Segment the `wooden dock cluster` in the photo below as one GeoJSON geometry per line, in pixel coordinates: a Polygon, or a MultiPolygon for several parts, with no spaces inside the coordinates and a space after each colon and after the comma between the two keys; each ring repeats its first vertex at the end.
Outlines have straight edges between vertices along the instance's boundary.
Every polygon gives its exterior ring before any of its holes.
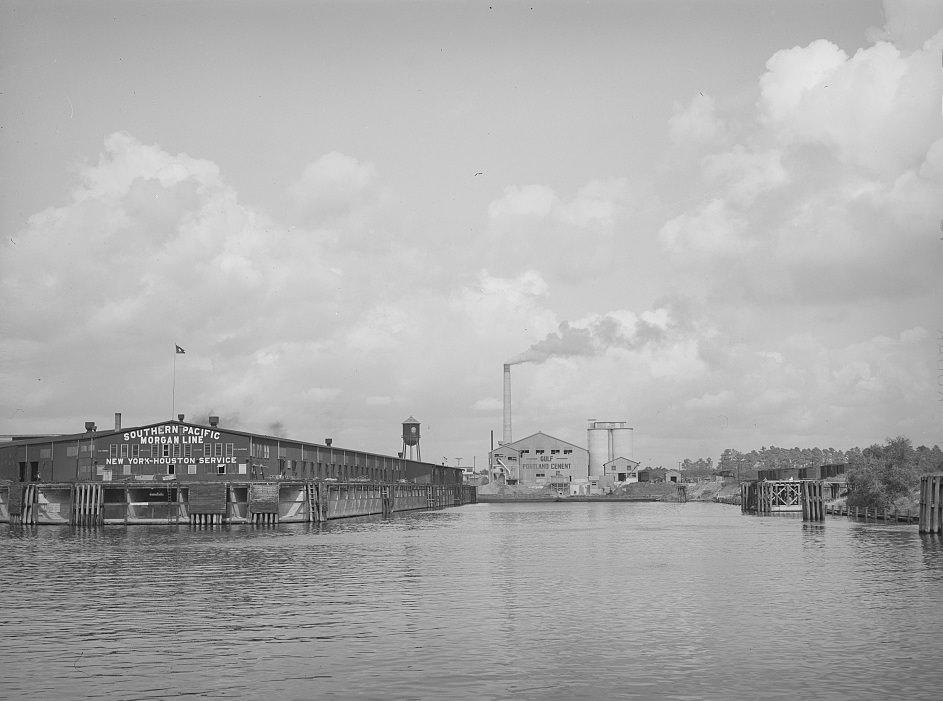
{"type": "MultiPolygon", "coordinates": [[[[763,480],[742,483],[740,498],[742,512],[763,515],[781,512],[802,512],[804,521],[823,521],[826,514],[899,522],[911,523],[915,518],[909,510],[904,515],[897,509],[861,509],[857,507],[831,507],[826,505],[826,485],[820,480],[800,480],[778,481],[763,480]]],[[[926,474],[921,477],[920,502],[917,518],[920,533],[943,534],[943,473],[926,474]]]]}
{"type": "Polygon", "coordinates": [[[805,521],[823,521],[825,514],[824,486],[820,480],[794,480],[778,481],[762,480],[742,483],[740,499],[741,509],[743,513],[755,513],[759,515],[769,515],[775,513],[801,512],[805,521]]]}
{"type": "Polygon", "coordinates": [[[114,524],[187,524],[195,526],[210,526],[241,523],[263,525],[286,523],[320,522],[338,518],[371,515],[389,516],[398,511],[442,508],[477,502],[476,487],[465,485],[317,481],[294,482],[222,482],[181,484],[168,482],[143,485],[139,483],[0,483],[0,521],[15,524],[94,526],[114,524]]]}

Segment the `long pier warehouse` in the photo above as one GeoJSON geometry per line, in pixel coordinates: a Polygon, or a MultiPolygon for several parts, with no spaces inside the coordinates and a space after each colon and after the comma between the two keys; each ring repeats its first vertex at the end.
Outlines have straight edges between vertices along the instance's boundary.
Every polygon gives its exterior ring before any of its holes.
{"type": "Polygon", "coordinates": [[[458,505],[475,501],[474,488],[463,485],[461,469],[409,459],[334,447],[330,438],[319,444],[220,427],[217,417],[210,417],[209,426],[185,422],[184,417],[131,428],[121,428],[120,414],[115,415],[115,428],[101,431],[90,421],[82,434],[18,437],[0,445],[0,521],[43,524],[150,523],[266,523],[319,521],[335,518],[458,505]]]}

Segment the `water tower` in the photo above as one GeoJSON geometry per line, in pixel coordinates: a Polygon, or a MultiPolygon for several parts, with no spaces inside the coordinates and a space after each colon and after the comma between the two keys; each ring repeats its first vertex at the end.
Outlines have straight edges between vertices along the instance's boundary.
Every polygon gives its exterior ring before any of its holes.
{"type": "Polygon", "coordinates": [[[420,423],[413,417],[411,416],[403,422],[403,449],[402,453],[403,457],[412,460],[421,460],[421,453],[419,445],[420,439],[420,423]]]}

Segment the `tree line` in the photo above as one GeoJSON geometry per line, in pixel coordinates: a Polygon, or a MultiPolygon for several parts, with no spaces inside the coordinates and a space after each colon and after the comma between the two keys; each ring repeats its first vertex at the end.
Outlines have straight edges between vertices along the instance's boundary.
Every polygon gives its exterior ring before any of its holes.
{"type": "Polygon", "coordinates": [[[863,449],[856,447],[844,451],[831,448],[784,448],[771,446],[745,452],[729,448],[724,450],[716,464],[709,458],[683,461],[681,467],[691,476],[703,476],[724,471],[742,481],[756,480],[759,470],[812,467],[823,465],[844,465],[848,488],[848,505],[871,508],[891,508],[900,500],[912,498],[919,485],[921,475],[933,472],[943,472],[943,452],[938,445],[914,447],[910,439],[903,436],[888,439],[882,444],[874,444],[863,449]]]}

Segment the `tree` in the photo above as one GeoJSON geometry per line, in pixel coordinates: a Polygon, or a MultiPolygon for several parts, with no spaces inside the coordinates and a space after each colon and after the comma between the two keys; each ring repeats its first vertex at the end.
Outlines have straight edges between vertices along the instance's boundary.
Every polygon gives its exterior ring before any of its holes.
{"type": "Polygon", "coordinates": [[[902,436],[888,438],[883,445],[873,444],[859,453],[848,452],[853,455],[848,476],[848,505],[853,507],[874,508],[879,509],[892,507],[896,500],[911,494],[919,482],[917,467],[917,453],[913,448],[910,440],[902,436]]]}

